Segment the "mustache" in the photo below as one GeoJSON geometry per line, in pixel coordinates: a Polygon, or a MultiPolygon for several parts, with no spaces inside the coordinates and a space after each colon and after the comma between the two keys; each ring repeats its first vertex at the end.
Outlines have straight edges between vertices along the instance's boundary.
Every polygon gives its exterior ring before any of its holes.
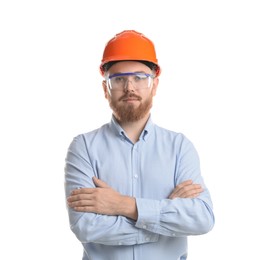
{"type": "Polygon", "coordinates": [[[126,94],[120,98],[119,97],[119,101],[121,101],[128,98],[135,98],[140,101],[143,99],[139,96],[132,93],[129,94],[126,94]]]}

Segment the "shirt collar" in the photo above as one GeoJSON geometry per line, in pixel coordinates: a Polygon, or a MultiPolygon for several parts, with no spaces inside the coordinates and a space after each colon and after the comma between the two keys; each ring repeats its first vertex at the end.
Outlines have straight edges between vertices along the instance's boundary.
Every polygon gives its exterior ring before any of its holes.
{"type": "Polygon", "coordinates": [[[140,138],[143,138],[144,141],[147,141],[149,137],[150,137],[154,130],[154,124],[152,120],[151,115],[150,115],[146,124],[143,131],[142,132],[140,138]]]}
{"type": "Polygon", "coordinates": [[[126,135],[124,133],[124,131],[115,118],[113,114],[111,120],[110,125],[112,129],[113,131],[114,129],[114,132],[121,136],[122,134],[122,136],[126,135]]]}
{"type": "MultiPolygon", "coordinates": [[[[144,139],[142,140],[147,141],[149,137],[154,130],[154,124],[151,118],[151,115],[150,115],[146,124],[140,136],[140,139],[144,139]]],[[[111,120],[110,125],[112,130],[118,135],[124,137],[126,137],[126,134],[122,127],[119,124],[115,118],[113,114],[111,120]]]]}

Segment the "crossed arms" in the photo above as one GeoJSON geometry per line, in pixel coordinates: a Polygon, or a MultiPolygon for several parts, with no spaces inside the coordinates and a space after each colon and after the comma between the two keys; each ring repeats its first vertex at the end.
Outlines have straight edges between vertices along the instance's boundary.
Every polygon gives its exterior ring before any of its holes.
{"type": "MultiPolygon", "coordinates": [[[[118,192],[108,186],[108,184],[97,178],[93,176],[93,181],[96,187],[94,188],[87,188],[77,189],[72,191],[70,196],[67,198],[68,206],[79,212],[88,212],[106,215],[118,215],[130,218],[137,221],[138,215],[135,197],[126,196],[122,195],[118,192]]],[[[170,199],[181,198],[196,198],[203,190],[200,184],[195,184],[190,180],[183,182],[175,187],[171,193],[168,198],[170,199]]]]}
{"type": "MultiPolygon", "coordinates": [[[[125,245],[129,245],[146,243],[158,241],[160,235],[171,237],[182,237],[190,235],[197,235],[206,233],[211,230],[214,224],[214,218],[212,210],[212,203],[208,190],[205,186],[200,174],[196,154],[193,150],[185,151],[182,160],[182,164],[179,168],[179,180],[173,190],[169,190],[169,194],[164,194],[162,199],[157,199],[147,196],[131,197],[126,195],[114,185],[96,178],[95,170],[92,165],[86,148],[83,144],[83,139],[78,138],[71,144],[66,161],[65,176],[65,186],[71,230],[75,233],[78,239],[84,243],[92,242],[107,245],[116,245],[121,242],[125,245]],[[191,168],[191,161],[195,162],[191,168]]],[[[154,184],[150,183],[154,192],[161,187],[161,183],[157,181],[154,184]]],[[[120,178],[116,177],[116,185],[120,178]]],[[[149,187],[147,180],[145,189],[149,187]]]]}

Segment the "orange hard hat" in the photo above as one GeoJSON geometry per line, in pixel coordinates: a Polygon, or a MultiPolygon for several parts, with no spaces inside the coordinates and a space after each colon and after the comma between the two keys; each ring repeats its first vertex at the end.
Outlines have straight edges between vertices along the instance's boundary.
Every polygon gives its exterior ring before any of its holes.
{"type": "Polygon", "coordinates": [[[120,33],[116,34],[110,41],[108,41],[105,47],[100,67],[100,72],[103,76],[105,71],[104,65],[110,62],[120,61],[127,60],[142,61],[144,62],[153,63],[156,71],[156,76],[159,76],[161,70],[158,64],[158,59],[157,61],[155,49],[153,42],[146,37],[141,33],[134,30],[125,30],[120,33]]]}

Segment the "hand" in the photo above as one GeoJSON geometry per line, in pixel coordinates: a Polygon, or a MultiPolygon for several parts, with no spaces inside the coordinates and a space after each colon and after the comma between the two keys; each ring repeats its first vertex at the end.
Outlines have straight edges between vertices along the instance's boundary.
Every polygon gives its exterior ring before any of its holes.
{"type": "Polygon", "coordinates": [[[186,181],[185,181],[176,186],[175,188],[169,196],[168,198],[170,199],[181,198],[196,198],[203,190],[200,184],[193,184],[192,180],[188,180],[186,181]]]}
{"type": "Polygon", "coordinates": [[[95,183],[96,188],[85,188],[77,189],[71,192],[71,194],[67,199],[69,207],[73,208],[75,211],[84,212],[89,212],[98,214],[111,215],[122,215],[133,219],[137,219],[137,212],[135,199],[131,197],[121,195],[121,194],[113,189],[100,179],[93,177],[94,185],[95,183]]]}
{"type": "Polygon", "coordinates": [[[76,211],[88,212],[92,212],[102,214],[112,215],[116,215],[116,210],[117,204],[119,204],[121,200],[121,195],[109,186],[104,182],[94,177],[93,180],[97,188],[83,188],[72,191],[70,197],[66,200],[68,201],[68,205],[76,211]]]}

